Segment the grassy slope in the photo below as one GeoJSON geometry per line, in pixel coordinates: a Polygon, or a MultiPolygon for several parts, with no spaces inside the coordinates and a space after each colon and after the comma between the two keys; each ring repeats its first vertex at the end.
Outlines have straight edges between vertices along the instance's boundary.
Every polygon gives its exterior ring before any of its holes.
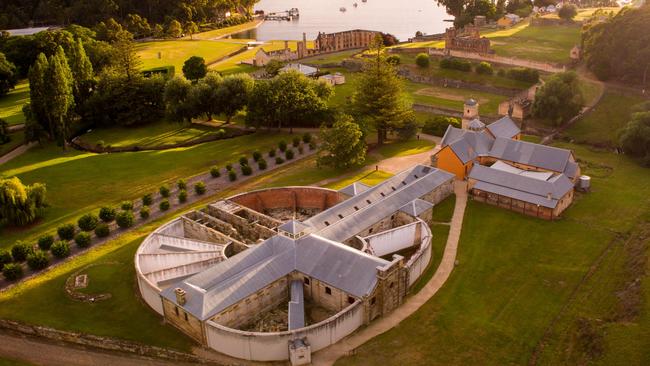
{"type": "Polygon", "coordinates": [[[533,349],[549,323],[560,310],[579,281],[614,236],[612,231],[623,232],[631,229],[642,215],[648,215],[648,202],[650,171],[639,167],[623,157],[604,153],[595,153],[574,145],[564,145],[574,148],[580,158],[592,164],[605,164],[608,168],[592,165],[584,170],[593,177],[593,193],[579,196],[562,221],[546,222],[475,202],[469,202],[459,248],[459,265],[438,295],[412,316],[395,328],[362,346],[355,356],[338,361],[340,365],[363,364],[403,364],[424,365],[447,364],[526,364],[533,349]]]}
{"type": "Polygon", "coordinates": [[[208,65],[245,46],[245,44],[241,44],[230,42],[211,41],[199,40],[176,40],[174,41],[157,41],[138,43],[136,49],[142,61],[142,68],[146,69],[171,65],[175,67],[176,74],[182,74],[182,67],[185,61],[193,56],[199,56],[204,58],[208,65]],[[157,58],[159,51],[162,55],[162,59],[157,58]]]}
{"type": "Polygon", "coordinates": [[[618,94],[614,92],[606,92],[602,100],[593,111],[575,123],[565,134],[576,141],[601,145],[618,146],[618,131],[627,124],[630,118],[630,108],[635,105],[642,102],[642,98],[618,94]]]}
{"type": "Polygon", "coordinates": [[[238,33],[250,29],[254,28],[261,23],[261,20],[253,20],[253,21],[238,25],[219,29],[204,32],[196,34],[193,37],[194,39],[205,40],[215,39],[216,38],[235,33],[238,33]]]}
{"type": "Polygon", "coordinates": [[[0,174],[7,176],[18,176],[25,183],[43,182],[47,185],[50,208],[46,210],[44,220],[34,226],[18,230],[3,229],[1,233],[0,247],[7,247],[18,239],[34,239],[45,232],[52,231],[60,224],[74,220],[89,211],[98,209],[101,205],[117,203],[125,199],[135,199],[146,193],[156,191],[163,182],[173,182],[180,178],[185,178],[206,172],[213,165],[217,164],[222,166],[229,161],[235,161],[241,154],[249,154],[256,149],[267,150],[281,139],[289,140],[286,134],[255,134],[238,138],[207,143],[187,148],[181,148],[163,151],[147,151],[131,153],[107,154],[91,154],[72,150],[64,153],[59,148],[49,145],[43,148],[35,148],[0,167],[0,174]]]}
{"type": "Polygon", "coordinates": [[[0,145],[0,156],[2,156],[7,153],[11,151],[17,147],[23,144],[24,138],[24,133],[22,132],[15,132],[10,134],[11,140],[7,143],[0,145]]]}
{"type": "Polygon", "coordinates": [[[24,116],[22,112],[23,105],[29,101],[29,84],[27,80],[24,80],[17,84],[15,89],[11,91],[5,96],[0,99],[0,119],[4,119],[9,125],[21,124],[25,122],[24,116]]]}

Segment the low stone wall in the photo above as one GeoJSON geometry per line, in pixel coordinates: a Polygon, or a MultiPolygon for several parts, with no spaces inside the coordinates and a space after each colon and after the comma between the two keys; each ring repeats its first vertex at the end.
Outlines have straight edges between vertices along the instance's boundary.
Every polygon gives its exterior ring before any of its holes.
{"type": "Polygon", "coordinates": [[[440,87],[451,88],[469,89],[487,93],[506,96],[513,97],[521,93],[521,89],[502,88],[489,85],[468,82],[456,79],[440,78],[429,75],[418,75],[406,67],[401,67],[399,71],[399,75],[413,82],[432,85],[440,87]]]}
{"type": "Polygon", "coordinates": [[[74,332],[63,331],[47,327],[31,325],[9,320],[0,319],[0,329],[56,342],[62,342],[109,351],[114,351],[164,359],[183,362],[201,363],[205,363],[203,360],[193,355],[153,346],[127,341],[74,332]]]}
{"type": "Polygon", "coordinates": [[[428,48],[424,47],[405,48],[401,47],[399,48],[392,48],[388,49],[388,52],[392,54],[410,54],[408,55],[423,53],[428,53],[428,48]]]}

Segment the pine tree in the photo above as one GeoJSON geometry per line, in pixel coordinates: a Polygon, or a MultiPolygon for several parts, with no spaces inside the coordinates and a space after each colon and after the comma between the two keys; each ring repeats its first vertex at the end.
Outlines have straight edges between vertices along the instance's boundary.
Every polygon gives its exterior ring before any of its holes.
{"type": "Polygon", "coordinates": [[[50,59],[47,77],[48,92],[47,103],[49,118],[58,128],[58,137],[62,142],[64,150],[68,134],[71,115],[75,105],[73,93],[73,87],[74,83],[72,74],[63,50],[60,46],[56,53],[50,59]]]}
{"type": "Polygon", "coordinates": [[[54,123],[49,119],[48,110],[48,91],[49,87],[46,79],[49,67],[48,61],[44,53],[40,53],[32,67],[30,68],[29,75],[31,112],[33,117],[33,121],[38,123],[45,128],[47,128],[50,134],[50,138],[54,138],[54,123]]]}
{"type": "Polygon", "coordinates": [[[69,64],[74,80],[74,87],[75,97],[83,93],[84,88],[88,87],[94,76],[92,64],[85,51],[82,40],[79,38],[72,48],[69,60],[69,64]]]}
{"type": "Polygon", "coordinates": [[[139,74],[139,69],[141,65],[140,59],[136,52],[132,34],[126,31],[122,31],[117,34],[117,39],[114,43],[116,58],[117,71],[126,77],[129,82],[139,74]]]}

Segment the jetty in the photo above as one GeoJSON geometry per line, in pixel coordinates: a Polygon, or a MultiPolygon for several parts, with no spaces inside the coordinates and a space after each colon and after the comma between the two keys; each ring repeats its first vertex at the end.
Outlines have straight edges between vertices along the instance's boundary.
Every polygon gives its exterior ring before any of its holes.
{"type": "Polygon", "coordinates": [[[299,18],[299,9],[295,8],[292,8],[292,9],[281,12],[275,12],[267,14],[264,17],[265,20],[288,21],[299,18]]]}

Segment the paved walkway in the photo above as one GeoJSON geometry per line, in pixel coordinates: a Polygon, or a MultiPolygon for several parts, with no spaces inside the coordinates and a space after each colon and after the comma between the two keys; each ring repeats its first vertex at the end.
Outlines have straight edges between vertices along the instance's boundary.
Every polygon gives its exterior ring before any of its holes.
{"type": "Polygon", "coordinates": [[[21,145],[15,149],[8,153],[0,157],[0,165],[5,163],[19,156],[37,144],[35,143],[31,143],[26,145],[25,144],[21,145]]]}
{"type": "Polygon", "coordinates": [[[457,181],[453,184],[456,197],[456,201],[449,234],[442,260],[435,274],[420,292],[409,298],[395,311],[386,316],[376,320],[366,327],[334,345],[315,353],[312,357],[312,364],[316,366],[333,365],[336,360],[348,354],[369,340],[391,329],[416,311],[436,294],[449,277],[455,265],[458,245],[467,201],[466,183],[457,181]]]}

